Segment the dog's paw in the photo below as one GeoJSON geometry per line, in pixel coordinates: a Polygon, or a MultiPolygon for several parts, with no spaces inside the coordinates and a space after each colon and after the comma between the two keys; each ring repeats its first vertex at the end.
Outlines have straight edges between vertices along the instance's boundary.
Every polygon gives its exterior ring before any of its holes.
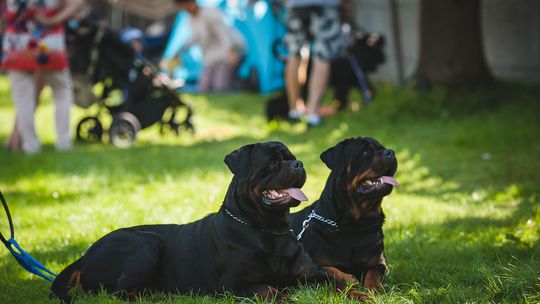
{"type": "Polygon", "coordinates": [[[366,280],[364,283],[364,288],[368,290],[383,290],[383,287],[380,281],[370,281],[366,280]]]}
{"type": "Polygon", "coordinates": [[[371,301],[373,300],[370,296],[366,294],[353,289],[352,289],[347,292],[347,297],[353,300],[366,301],[371,301]]]}
{"type": "Polygon", "coordinates": [[[288,303],[292,303],[294,302],[287,294],[280,292],[276,294],[274,300],[275,298],[275,303],[282,304],[288,303]]]}
{"type": "Polygon", "coordinates": [[[340,270],[334,267],[322,267],[323,271],[325,271],[328,275],[336,280],[336,284],[339,286],[340,285],[346,286],[349,284],[358,284],[359,282],[357,278],[354,275],[343,272],[340,270]]]}

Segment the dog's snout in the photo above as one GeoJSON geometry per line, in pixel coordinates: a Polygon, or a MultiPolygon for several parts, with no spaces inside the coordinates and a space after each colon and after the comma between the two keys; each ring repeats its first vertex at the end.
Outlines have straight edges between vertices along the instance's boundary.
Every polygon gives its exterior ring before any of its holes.
{"type": "Polygon", "coordinates": [[[383,156],[387,158],[393,158],[395,156],[395,152],[394,151],[389,149],[385,149],[383,152],[383,156]]]}
{"type": "Polygon", "coordinates": [[[298,160],[295,160],[291,162],[291,167],[294,169],[299,169],[303,168],[303,164],[302,162],[298,160]]]}

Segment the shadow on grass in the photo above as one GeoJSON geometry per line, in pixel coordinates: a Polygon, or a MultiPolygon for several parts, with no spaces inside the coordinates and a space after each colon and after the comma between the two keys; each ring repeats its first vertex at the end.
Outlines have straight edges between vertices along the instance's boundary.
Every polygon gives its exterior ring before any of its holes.
{"type": "Polygon", "coordinates": [[[422,303],[448,303],[467,302],[473,299],[497,302],[505,301],[526,302],[540,299],[540,279],[537,271],[540,267],[540,244],[538,240],[537,226],[527,224],[538,220],[538,205],[532,201],[522,200],[508,217],[500,218],[467,216],[431,224],[413,224],[409,226],[386,229],[385,253],[390,267],[390,274],[385,285],[397,292],[422,303]]]}
{"type": "Polygon", "coordinates": [[[238,137],[220,141],[199,142],[189,146],[180,146],[156,144],[140,147],[134,147],[125,150],[105,145],[79,145],[72,151],[59,153],[55,152],[45,152],[34,155],[28,155],[0,152],[0,157],[7,163],[17,163],[10,172],[3,170],[0,174],[0,181],[7,183],[12,183],[22,178],[36,177],[41,174],[62,175],[84,175],[90,172],[106,175],[117,172],[131,176],[143,176],[147,173],[164,171],[171,172],[188,172],[195,169],[206,170],[212,169],[221,170],[226,170],[223,160],[225,155],[243,145],[254,141],[247,137],[238,137]]]}

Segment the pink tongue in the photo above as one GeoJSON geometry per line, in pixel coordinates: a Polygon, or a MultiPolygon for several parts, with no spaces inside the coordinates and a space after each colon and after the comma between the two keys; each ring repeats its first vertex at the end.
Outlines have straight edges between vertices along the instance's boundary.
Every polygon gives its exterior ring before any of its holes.
{"type": "Polygon", "coordinates": [[[282,190],[289,194],[289,196],[299,201],[308,201],[308,199],[306,195],[298,188],[290,188],[288,189],[282,190]]]}
{"type": "Polygon", "coordinates": [[[381,179],[384,183],[399,187],[399,183],[392,177],[388,176],[382,176],[381,179]]]}

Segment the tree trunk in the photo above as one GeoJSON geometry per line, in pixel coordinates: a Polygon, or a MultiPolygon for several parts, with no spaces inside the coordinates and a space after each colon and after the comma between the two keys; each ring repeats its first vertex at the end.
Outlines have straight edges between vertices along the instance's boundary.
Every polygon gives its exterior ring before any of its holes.
{"type": "Polygon", "coordinates": [[[470,86],[487,84],[493,79],[486,62],[481,28],[480,5],[480,0],[421,0],[420,17],[420,57],[416,75],[421,79],[452,86],[470,86]]]}

